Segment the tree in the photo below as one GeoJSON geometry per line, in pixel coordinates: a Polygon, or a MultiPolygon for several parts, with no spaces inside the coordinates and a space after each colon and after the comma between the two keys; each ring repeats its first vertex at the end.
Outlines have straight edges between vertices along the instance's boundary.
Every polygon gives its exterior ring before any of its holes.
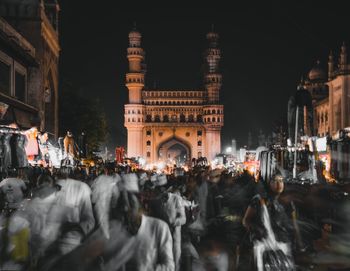
{"type": "Polygon", "coordinates": [[[65,135],[66,131],[70,130],[76,138],[83,132],[86,134],[86,141],[88,151],[90,155],[93,151],[98,151],[102,144],[106,142],[108,136],[106,115],[98,99],[91,98],[83,94],[84,92],[72,83],[64,80],[61,85],[61,90],[59,104],[60,102],[59,113],[59,120],[60,134],[61,136],[65,135]]]}

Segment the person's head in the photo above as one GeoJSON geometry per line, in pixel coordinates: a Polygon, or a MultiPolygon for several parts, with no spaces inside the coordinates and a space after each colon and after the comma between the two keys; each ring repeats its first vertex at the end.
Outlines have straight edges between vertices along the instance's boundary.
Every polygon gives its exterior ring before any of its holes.
{"type": "Polygon", "coordinates": [[[46,142],[47,141],[49,137],[47,132],[44,132],[40,134],[40,139],[42,142],[46,142]]]}
{"type": "Polygon", "coordinates": [[[282,174],[278,172],[279,173],[274,174],[271,179],[269,183],[268,182],[269,189],[273,194],[278,195],[282,193],[284,189],[284,178],[282,174]]]}
{"type": "Polygon", "coordinates": [[[51,176],[51,175],[46,172],[44,172],[37,178],[36,183],[32,190],[32,195],[34,199],[36,197],[41,198],[45,198],[57,191],[57,187],[56,186],[55,181],[51,176]]]}
{"type": "Polygon", "coordinates": [[[60,179],[65,179],[70,178],[73,174],[73,169],[71,167],[67,167],[63,166],[58,170],[57,174],[57,178],[60,179]]]}
{"type": "Polygon", "coordinates": [[[118,200],[116,211],[116,216],[121,218],[128,232],[133,235],[136,235],[141,224],[142,218],[142,207],[137,197],[137,193],[135,193],[124,190],[125,191],[122,191],[118,200]]]}

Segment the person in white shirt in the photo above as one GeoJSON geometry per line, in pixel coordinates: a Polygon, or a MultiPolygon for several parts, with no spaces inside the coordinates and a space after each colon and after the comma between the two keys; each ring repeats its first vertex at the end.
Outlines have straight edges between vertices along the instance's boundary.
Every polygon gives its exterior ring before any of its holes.
{"type": "MultiPolygon", "coordinates": [[[[125,191],[121,193],[124,203],[124,223],[127,229],[135,238],[137,244],[132,258],[126,265],[126,270],[145,271],[174,271],[175,267],[173,253],[173,241],[169,227],[166,222],[159,219],[147,216],[143,214],[142,209],[135,192],[125,191]]],[[[130,186],[128,183],[127,187],[130,186]]]]}
{"type": "Polygon", "coordinates": [[[186,218],[185,207],[183,203],[183,199],[181,198],[180,194],[175,192],[176,193],[167,193],[167,200],[163,206],[164,210],[167,215],[167,221],[170,227],[172,233],[173,241],[173,246],[174,258],[176,270],[180,270],[181,246],[181,226],[186,223],[186,218]]]}

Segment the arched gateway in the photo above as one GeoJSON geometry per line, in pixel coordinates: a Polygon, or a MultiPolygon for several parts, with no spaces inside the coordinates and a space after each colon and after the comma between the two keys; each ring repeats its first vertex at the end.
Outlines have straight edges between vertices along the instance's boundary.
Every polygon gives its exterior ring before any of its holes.
{"type": "Polygon", "coordinates": [[[191,159],[203,156],[211,161],[221,150],[221,142],[220,137],[221,129],[224,123],[224,114],[223,107],[218,100],[222,82],[222,77],[219,71],[219,65],[221,54],[218,44],[218,34],[211,31],[207,35],[208,46],[205,55],[205,61],[206,73],[204,77],[203,88],[196,90],[160,90],[144,89],[146,73],[144,59],[145,54],[141,44],[141,33],[136,30],[129,32],[129,48],[127,48],[127,55],[129,67],[126,77],[126,86],[129,92],[128,104],[125,104],[124,119],[124,124],[127,129],[127,154],[130,158],[139,156],[145,158],[148,164],[168,159],[182,163],[191,159]]]}
{"type": "Polygon", "coordinates": [[[158,156],[158,160],[171,162],[174,163],[174,162],[178,164],[179,165],[184,164],[189,161],[191,160],[191,148],[187,143],[180,139],[175,137],[169,139],[164,142],[160,143],[157,149],[158,156]]]}

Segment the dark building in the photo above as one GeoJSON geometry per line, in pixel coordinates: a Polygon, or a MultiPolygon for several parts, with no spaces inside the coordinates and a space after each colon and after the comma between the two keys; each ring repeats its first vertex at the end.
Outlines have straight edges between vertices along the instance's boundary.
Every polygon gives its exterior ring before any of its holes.
{"type": "Polygon", "coordinates": [[[28,128],[35,125],[41,130],[49,132],[57,137],[58,131],[58,65],[60,49],[58,35],[58,18],[59,6],[56,0],[0,0],[0,115],[2,124],[14,121],[23,129],[28,128]]]}

